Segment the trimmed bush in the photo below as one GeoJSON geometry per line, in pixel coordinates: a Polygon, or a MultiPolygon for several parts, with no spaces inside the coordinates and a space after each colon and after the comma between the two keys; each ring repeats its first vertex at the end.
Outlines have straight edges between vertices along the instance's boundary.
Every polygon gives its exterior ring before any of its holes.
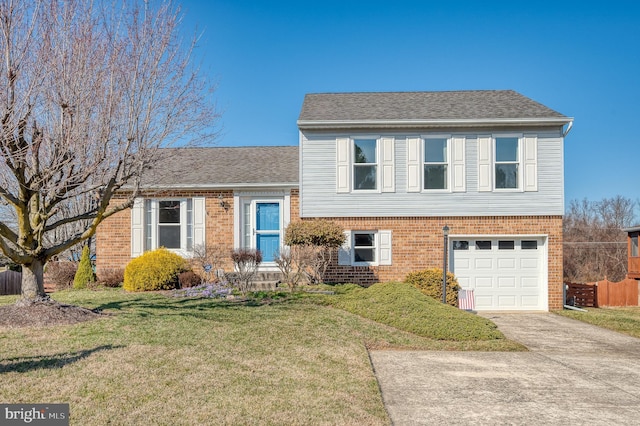
{"type": "Polygon", "coordinates": [[[164,248],[159,249],[146,252],[142,255],[132,260],[125,268],[123,288],[128,291],[144,291],[167,290],[174,289],[179,286],[179,273],[189,270],[186,261],[178,255],[164,248]]]}
{"type": "Polygon", "coordinates": [[[73,284],[78,266],[75,262],[65,261],[51,261],[47,263],[45,270],[45,281],[54,284],[57,290],[62,290],[70,288],[73,284]]]}
{"type": "Polygon", "coordinates": [[[90,251],[88,246],[84,246],[81,257],[73,282],[73,287],[76,289],[81,289],[85,288],[91,284],[95,283],[96,279],[91,263],[90,258],[90,251]]]}
{"type": "Polygon", "coordinates": [[[334,222],[323,219],[314,219],[312,220],[298,221],[292,222],[288,225],[285,234],[285,244],[290,246],[299,245],[307,245],[329,247],[333,248],[340,247],[345,241],[346,237],[341,226],[334,222]]]}
{"type": "Polygon", "coordinates": [[[188,288],[197,286],[203,283],[201,277],[192,271],[186,271],[181,273],[180,273],[178,278],[179,280],[180,288],[188,288]]]}
{"type": "Polygon", "coordinates": [[[97,278],[99,283],[104,286],[114,288],[119,287],[123,284],[124,280],[124,268],[109,268],[103,270],[99,273],[97,278]]]}
{"type": "MultiPolygon", "coordinates": [[[[443,273],[442,269],[435,268],[412,272],[406,276],[405,281],[418,289],[423,293],[439,301],[442,301],[442,289],[443,273]]],[[[447,296],[446,300],[449,305],[457,307],[457,302],[459,286],[457,281],[453,273],[447,271],[447,296]]]]}

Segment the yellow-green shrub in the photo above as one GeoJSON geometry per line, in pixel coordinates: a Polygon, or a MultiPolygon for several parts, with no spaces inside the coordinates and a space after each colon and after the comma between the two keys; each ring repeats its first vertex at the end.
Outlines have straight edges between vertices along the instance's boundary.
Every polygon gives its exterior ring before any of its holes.
{"type": "Polygon", "coordinates": [[[164,290],[173,289],[179,287],[179,273],[189,270],[186,261],[178,255],[164,248],[160,248],[153,251],[149,251],[131,261],[125,268],[123,288],[128,291],[143,291],[164,290]]]}
{"type": "MultiPolygon", "coordinates": [[[[443,273],[442,269],[436,268],[433,268],[424,270],[412,272],[406,276],[405,281],[418,289],[423,293],[439,301],[442,301],[442,291],[443,273]]],[[[446,300],[449,305],[457,307],[457,302],[459,286],[457,281],[453,273],[447,272],[446,286],[447,288],[447,295],[446,300]]]]}
{"type": "Polygon", "coordinates": [[[84,246],[79,264],[76,273],[74,277],[73,286],[76,289],[81,289],[85,288],[95,282],[96,278],[92,268],[90,257],[90,250],[88,246],[84,246]]]}

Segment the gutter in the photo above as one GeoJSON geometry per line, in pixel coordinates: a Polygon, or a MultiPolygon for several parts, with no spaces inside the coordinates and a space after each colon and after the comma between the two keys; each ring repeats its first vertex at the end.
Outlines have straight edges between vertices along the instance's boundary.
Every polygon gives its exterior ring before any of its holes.
{"type": "MultiPolygon", "coordinates": [[[[139,190],[214,190],[237,189],[242,189],[247,188],[251,189],[262,188],[266,189],[289,188],[294,188],[299,187],[299,182],[290,182],[288,183],[273,183],[269,184],[263,183],[250,183],[252,184],[242,183],[232,184],[226,183],[214,184],[216,183],[208,184],[162,184],[140,185],[139,190]]],[[[131,188],[124,187],[123,190],[131,190],[131,188]]]]}
{"type": "Polygon", "coordinates": [[[478,119],[441,119],[427,120],[423,119],[377,120],[298,120],[297,125],[302,130],[327,129],[370,128],[413,128],[436,127],[492,127],[497,125],[510,126],[537,125],[535,126],[554,125],[562,125],[569,124],[568,131],[572,126],[573,118],[569,117],[551,117],[547,118],[524,118],[478,119]]]}

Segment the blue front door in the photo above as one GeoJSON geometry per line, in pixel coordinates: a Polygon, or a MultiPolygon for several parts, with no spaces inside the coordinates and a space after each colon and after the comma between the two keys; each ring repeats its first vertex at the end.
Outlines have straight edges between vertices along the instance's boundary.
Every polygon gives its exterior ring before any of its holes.
{"type": "Polygon", "coordinates": [[[274,202],[256,202],[256,217],[255,221],[256,227],[256,248],[261,251],[263,258],[263,262],[273,262],[279,253],[280,243],[280,203],[274,202]]]}

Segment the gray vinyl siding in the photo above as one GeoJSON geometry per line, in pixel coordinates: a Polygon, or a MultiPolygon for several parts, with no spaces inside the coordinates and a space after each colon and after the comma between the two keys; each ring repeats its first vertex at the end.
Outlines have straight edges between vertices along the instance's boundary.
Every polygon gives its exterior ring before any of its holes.
{"type": "Polygon", "coordinates": [[[466,137],[465,150],[466,192],[420,193],[407,193],[407,136],[417,135],[382,133],[378,135],[395,137],[395,193],[336,193],[336,137],[351,136],[340,134],[302,133],[300,139],[300,217],[371,217],[456,216],[503,216],[562,215],[564,210],[563,139],[560,132],[555,130],[540,132],[524,131],[528,134],[538,134],[538,192],[478,192],[477,133],[450,132],[451,134],[466,137]]]}

